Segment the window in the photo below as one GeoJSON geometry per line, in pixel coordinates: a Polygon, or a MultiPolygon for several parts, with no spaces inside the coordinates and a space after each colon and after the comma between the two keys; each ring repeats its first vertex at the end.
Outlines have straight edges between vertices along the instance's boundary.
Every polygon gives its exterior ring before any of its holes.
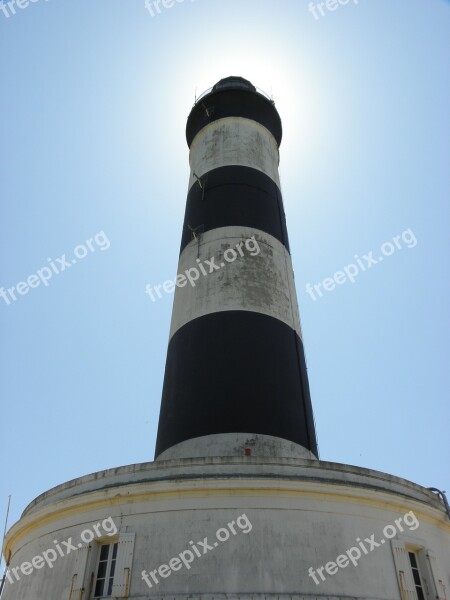
{"type": "Polygon", "coordinates": [[[408,553],[409,560],[411,567],[416,592],[418,600],[425,600],[424,590],[418,564],[418,560],[416,554],[410,550],[408,553]]]}
{"type": "Polygon", "coordinates": [[[402,536],[402,539],[392,539],[391,542],[399,587],[402,599],[415,600],[448,600],[443,579],[440,573],[440,563],[438,559],[431,549],[427,549],[421,539],[402,536]]]}
{"type": "Polygon", "coordinates": [[[101,539],[92,544],[88,543],[78,549],[73,572],[70,588],[69,600],[108,598],[128,598],[131,581],[131,573],[134,550],[135,532],[124,532],[115,537],[101,539]]]}
{"type": "Polygon", "coordinates": [[[104,544],[100,546],[98,565],[96,573],[95,589],[94,594],[94,598],[103,597],[111,597],[112,595],[114,577],[117,558],[118,543],[111,544],[104,544]]]}

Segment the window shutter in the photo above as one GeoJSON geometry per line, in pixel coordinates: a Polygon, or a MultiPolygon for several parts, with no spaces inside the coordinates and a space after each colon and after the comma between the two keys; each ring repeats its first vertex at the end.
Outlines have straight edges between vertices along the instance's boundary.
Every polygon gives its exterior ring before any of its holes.
{"type": "Polygon", "coordinates": [[[134,549],[135,533],[123,533],[119,537],[116,566],[112,591],[112,596],[119,598],[128,598],[129,594],[129,588],[131,580],[131,569],[134,549]]]}
{"type": "Polygon", "coordinates": [[[70,593],[69,600],[83,600],[85,589],[84,583],[87,564],[90,552],[90,546],[87,544],[76,550],[75,570],[72,579],[71,589],[70,593]]]}
{"type": "Polygon", "coordinates": [[[427,549],[427,557],[430,568],[435,589],[436,590],[435,597],[438,600],[447,600],[447,596],[443,579],[440,574],[438,563],[435,554],[431,551],[427,549]]]}
{"type": "Polygon", "coordinates": [[[396,540],[391,540],[391,542],[394,559],[401,596],[402,600],[417,600],[417,595],[407,551],[404,544],[396,540]]]}

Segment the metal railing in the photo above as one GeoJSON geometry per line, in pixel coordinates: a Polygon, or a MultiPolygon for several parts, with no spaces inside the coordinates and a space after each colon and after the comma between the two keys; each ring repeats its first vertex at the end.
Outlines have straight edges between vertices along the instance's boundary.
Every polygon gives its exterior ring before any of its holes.
{"type": "MultiPolygon", "coordinates": [[[[198,96],[195,97],[194,106],[202,99],[213,91],[214,86],[212,86],[198,96]]],[[[254,86],[256,92],[263,96],[268,100],[274,105],[275,105],[275,103],[272,97],[268,95],[265,91],[259,88],[254,86]]],[[[236,85],[236,89],[246,89],[244,88],[240,88],[236,85]]],[[[227,89],[232,89],[232,85],[231,87],[227,89]]],[[[216,91],[223,91],[220,89],[216,91]]],[[[228,88],[222,88],[225,90],[228,88]]]]}

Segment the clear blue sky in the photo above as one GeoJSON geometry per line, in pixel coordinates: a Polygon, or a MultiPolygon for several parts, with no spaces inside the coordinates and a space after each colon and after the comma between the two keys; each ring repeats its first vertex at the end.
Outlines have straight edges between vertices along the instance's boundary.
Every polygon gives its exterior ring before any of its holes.
{"type": "Polygon", "coordinates": [[[448,382],[449,298],[449,48],[450,4],[443,0],[359,0],[315,20],[305,0],[186,0],[152,18],[141,0],[38,0],[8,18],[0,11],[2,114],[0,125],[1,179],[0,286],[11,288],[64,254],[71,261],[75,248],[103,230],[111,244],[107,250],[97,250],[9,304],[0,298],[1,374],[1,445],[0,518],[3,525],[8,494],[13,495],[10,525],[36,495],[64,481],[99,470],[153,459],[173,296],[153,304],[145,292],[145,284],[158,284],[175,275],[188,180],[188,152],[183,131],[194,97],[223,77],[239,74],[273,95],[285,126],[280,168],[321,458],[376,469],[450,491],[448,382]],[[378,258],[381,245],[407,229],[414,233],[418,245],[397,251],[367,271],[314,301],[305,291],[306,283],[317,284],[371,250],[378,258]]]}

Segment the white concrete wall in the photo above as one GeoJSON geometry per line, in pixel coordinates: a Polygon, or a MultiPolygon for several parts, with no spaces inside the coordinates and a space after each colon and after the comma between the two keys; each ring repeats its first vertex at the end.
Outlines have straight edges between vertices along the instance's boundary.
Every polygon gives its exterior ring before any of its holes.
{"type": "Polygon", "coordinates": [[[234,226],[219,228],[203,233],[198,240],[191,241],[184,249],[180,257],[177,273],[181,274],[194,267],[198,269],[197,258],[204,265],[207,275],[200,274],[199,278],[191,284],[186,281],[182,287],[177,287],[174,300],[170,333],[170,338],[184,325],[194,319],[205,315],[223,311],[239,310],[256,312],[277,318],[295,330],[301,338],[301,330],[291,257],[282,243],[265,232],[245,227],[234,226]],[[228,249],[235,249],[240,242],[243,257],[235,250],[238,258],[228,263],[224,255],[228,249]],[[242,244],[253,236],[258,245],[259,251],[253,248],[253,242],[250,243],[251,252],[242,244]],[[211,269],[206,262],[212,258],[219,269],[209,273],[211,269]]]}
{"type": "MultiPolygon", "coordinates": [[[[388,542],[361,557],[358,566],[350,565],[316,585],[307,572],[333,561],[361,540],[374,534],[378,542],[383,536],[383,528],[412,510],[420,522],[413,532],[406,527],[396,537],[416,546],[422,546],[434,552],[448,593],[450,586],[450,524],[445,513],[431,493],[409,482],[379,473],[347,466],[292,458],[271,460],[257,457],[191,459],[136,465],[91,475],[51,491],[36,501],[8,534],[5,550],[13,552],[11,566],[16,566],[69,537],[77,544],[83,530],[111,515],[121,532],[136,532],[129,598],[142,600],[152,598],[176,599],[191,598],[215,599],[296,598],[344,598],[401,600],[392,551],[388,542]],[[244,534],[235,523],[236,534],[193,562],[190,570],[183,568],[165,578],[157,575],[159,582],[150,589],[142,579],[141,572],[157,569],[206,536],[209,544],[214,543],[216,531],[245,513],[253,529],[244,534]]],[[[72,577],[75,571],[75,553],[56,561],[52,569],[43,568],[6,587],[2,600],[39,600],[68,599],[72,577]]]]}
{"type": "Polygon", "coordinates": [[[280,183],[278,171],[279,153],[276,141],[272,134],[263,126],[255,121],[240,117],[227,117],[213,122],[201,129],[192,142],[189,159],[191,168],[189,183],[189,190],[197,179],[194,174],[200,177],[211,170],[220,167],[234,165],[252,167],[266,174],[280,187],[280,183]]]}
{"type": "Polygon", "coordinates": [[[277,437],[259,434],[235,433],[228,433],[224,434],[215,434],[193,438],[172,446],[158,456],[157,461],[191,458],[208,457],[228,457],[245,456],[249,450],[249,456],[255,456],[275,459],[280,457],[285,458],[300,458],[314,460],[318,459],[311,452],[299,444],[277,437]]]}

